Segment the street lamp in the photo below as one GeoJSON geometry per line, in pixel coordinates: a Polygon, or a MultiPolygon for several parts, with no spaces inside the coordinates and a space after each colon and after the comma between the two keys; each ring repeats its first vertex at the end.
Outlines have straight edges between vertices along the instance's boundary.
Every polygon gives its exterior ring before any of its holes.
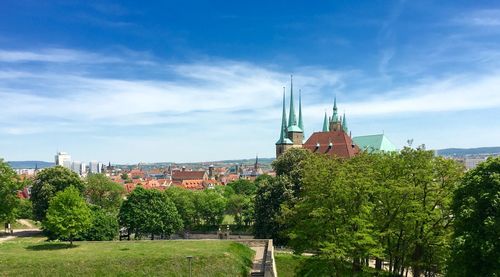
{"type": "Polygon", "coordinates": [[[192,260],[193,256],[186,256],[187,260],[188,258],[189,264],[189,277],[192,277],[192,260]]]}

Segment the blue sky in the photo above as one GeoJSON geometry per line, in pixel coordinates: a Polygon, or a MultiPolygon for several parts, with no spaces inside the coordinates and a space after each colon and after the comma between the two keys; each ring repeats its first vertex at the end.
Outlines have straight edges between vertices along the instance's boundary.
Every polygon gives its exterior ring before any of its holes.
{"type": "Polygon", "coordinates": [[[261,1],[103,1],[7,1],[2,2],[0,10],[0,156],[8,160],[52,160],[57,149],[69,152],[75,160],[126,163],[163,161],[199,161],[274,156],[274,143],[279,135],[282,86],[289,87],[289,75],[294,74],[294,87],[302,90],[306,136],[321,129],[324,111],[331,112],[333,97],[337,96],[340,111],[345,112],[353,136],[383,132],[400,148],[410,139],[429,148],[498,146],[500,141],[500,5],[492,1],[372,1],[261,1]]]}

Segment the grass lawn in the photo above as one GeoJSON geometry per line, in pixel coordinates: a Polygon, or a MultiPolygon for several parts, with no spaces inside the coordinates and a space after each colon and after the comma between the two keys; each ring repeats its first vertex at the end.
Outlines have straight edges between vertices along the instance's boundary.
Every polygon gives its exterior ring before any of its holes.
{"type": "MultiPolygon", "coordinates": [[[[285,277],[298,276],[296,273],[299,268],[304,264],[308,269],[302,272],[303,276],[312,276],[316,277],[325,276],[331,276],[332,272],[328,268],[324,261],[318,260],[310,256],[301,256],[283,253],[275,253],[275,259],[277,271],[279,277],[285,277]]],[[[363,267],[363,271],[354,273],[347,265],[340,274],[340,276],[352,276],[365,277],[380,276],[378,277],[386,276],[390,276],[389,272],[378,271],[372,268],[363,267]]]]}
{"type": "Polygon", "coordinates": [[[289,277],[296,276],[295,273],[296,269],[303,260],[307,259],[307,257],[306,257],[290,254],[275,253],[275,259],[278,275],[280,277],[289,277]]]}
{"type": "Polygon", "coordinates": [[[101,276],[105,275],[136,276],[189,276],[189,267],[186,256],[193,256],[192,265],[193,276],[247,276],[252,263],[253,251],[244,245],[228,241],[145,241],[77,242],[70,248],[68,243],[46,242],[44,237],[33,238],[21,238],[0,243],[0,276],[57,276],[80,275],[101,276]]]}

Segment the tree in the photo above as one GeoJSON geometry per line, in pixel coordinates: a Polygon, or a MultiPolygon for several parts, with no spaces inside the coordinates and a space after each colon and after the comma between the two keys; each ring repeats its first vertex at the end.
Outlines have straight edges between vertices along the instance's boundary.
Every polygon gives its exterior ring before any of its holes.
{"type": "Polygon", "coordinates": [[[454,228],[452,251],[452,256],[448,270],[448,275],[453,276],[500,276],[500,244],[499,240],[500,236],[500,158],[489,158],[488,160],[480,164],[474,169],[467,173],[458,189],[454,192],[452,207],[454,218],[453,224],[454,228]]]}
{"type": "Polygon", "coordinates": [[[310,157],[316,155],[312,153],[309,150],[300,148],[293,148],[288,150],[282,155],[274,161],[272,162],[272,166],[277,176],[286,176],[290,180],[295,196],[300,191],[300,187],[302,183],[302,179],[304,172],[302,163],[310,157]]]}
{"type": "Polygon", "coordinates": [[[183,221],[184,228],[189,229],[200,223],[200,219],[197,215],[197,212],[195,206],[195,197],[194,192],[189,190],[177,187],[172,187],[164,191],[168,196],[174,203],[176,207],[179,214],[183,221]]]}
{"type": "Polygon", "coordinates": [[[228,187],[231,187],[234,191],[234,193],[241,195],[255,195],[257,188],[256,183],[249,180],[243,179],[239,179],[237,180],[232,182],[228,184],[228,187]]]}
{"type": "Polygon", "coordinates": [[[80,234],[81,240],[94,241],[103,241],[112,240],[118,235],[119,226],[116,214],[110,212],[98,206],[93,205],[89,208],[91,208],[92,220],[89,228],[87,228],[84,232],[80,234]]]}
{"type": "Polygon", "coordinates": [[[226,200],[221,194],[214,190],[204,190],[196,193],[195,202],[196,211],[200,214],[199,215],[206,225],[214,226],[219,225],[223,222],[224,217],[224,213],[226,209],[226,200]]]}
{"type": "Polygon", "coordinates": [[[283,233],[287,225],[281,218],[282,214],[282,208],[293,199],[294,192],[292,188],[293,186],[287,176],[279,176],[275,178],[267,175],[257,177],[258,190],[255,199],[255,206],[254,204],[255,216],[254,233],[256,238],[272,238],[277,245],[285,245],[288,239],[283,233]]]}
{"type": "Polygon", "coordinates": [[[254,210],[253,201],[253,197],[245,195],[237,194],[233,194],[227,201],[227,212],[234,216],[235,221],[238,226],[242,226],[243,224],[248,225],[253,219],[253,208],[254,210]]]}
{"type": "Polygon", "coordinates": [[[290,238],[290,244],[296,252],[300,253],[306,250],[315,250],[323,257],[327,257],[332,263],[334,272],[338,275],[343,272],[344,264],[352,260],[353,270],[360,271],[362,260],[373,255],[378,255],[381,251],[371,217],[373,206],[370,198],[372,194],[374,172],[370,157],[366,155],[360,155],[348,160],[333,158],[327,156],[317,155],[308,159],[303,163],[304,173],[300,197],[293,207],[284,211],[284,216],[290,226],[287,231],[290,238]]]}
{"type": "Polygon", "coordinates": [[[30,199],[33,204],[33,208],[34,218],[39,221],[43,221],[45,218],[49,203],[56,193],[72,186],[80,192],[83,192],[85,185],[77,174],[66,168],[59,166],[54,167],[45,169],[38,173],[33,182],[30,199]]]}
{"type": "Polygon", "coordinates": [[[17,191],[19,188],[19,183],[17,175],[3,159],[0,159],[0,218],[0,222],[9,222],[15,219],[15,211],[19,204],[19,200],[17,196],[17,191]]]}
{"type": "Polygon", "coordinates": [[[91,225],[91,212],[85,201],[81,196],[79,190],[71,186],[59,192],[50,200],[49,207],[46,214],[46,219],[42,222],[43,228],[48,230],[52,233],[56,235],[61,239],[65,239],[69,240],[71,245],[75,236],[82,232],[91,225]]]}
{"type": "Polygon", "coordinates": [[[151,235],[152,240],[156,234],[166,238],[183,227],[182,219],[179,214],[172,200],[164,193],[154,190],[146,190],[141,187],[137,187],[122,204],[119,214],[119,221],[121,225],[125,227],[131,232],[135,233],[137,238],[143,235],[151,235]]]}
{"type": "Polygon", "coordinates": [[[91,174],[87,177],[86,181],[84,194],[89,202],[102,208],[109,211],[115,211],[117,212],[122,202],[125,191],[122,185],[116,183],[111,180],[106,176],[102,174],[91,174]]]}

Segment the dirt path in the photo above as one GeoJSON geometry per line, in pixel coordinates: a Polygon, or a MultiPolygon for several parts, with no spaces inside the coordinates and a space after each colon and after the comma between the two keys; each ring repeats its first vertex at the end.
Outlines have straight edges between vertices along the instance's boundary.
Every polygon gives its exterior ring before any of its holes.
{"type": "Polygon", "coordinates": [[[27,237],[37,235],[41,233],[41,230],[36,228],[32,228],[34,229],[20,229],[14,230],[14,232],[5,236],[0,237],[0,243],[9,240],[19,237],[27,237]]]}
{"type": "Polygon", "coordinates": [[[18,219],[17,221],[21,224],[25,226],[30,229],[38,229],[37,226],[35,226],[28,221],[24,219],[18,219]]]}

